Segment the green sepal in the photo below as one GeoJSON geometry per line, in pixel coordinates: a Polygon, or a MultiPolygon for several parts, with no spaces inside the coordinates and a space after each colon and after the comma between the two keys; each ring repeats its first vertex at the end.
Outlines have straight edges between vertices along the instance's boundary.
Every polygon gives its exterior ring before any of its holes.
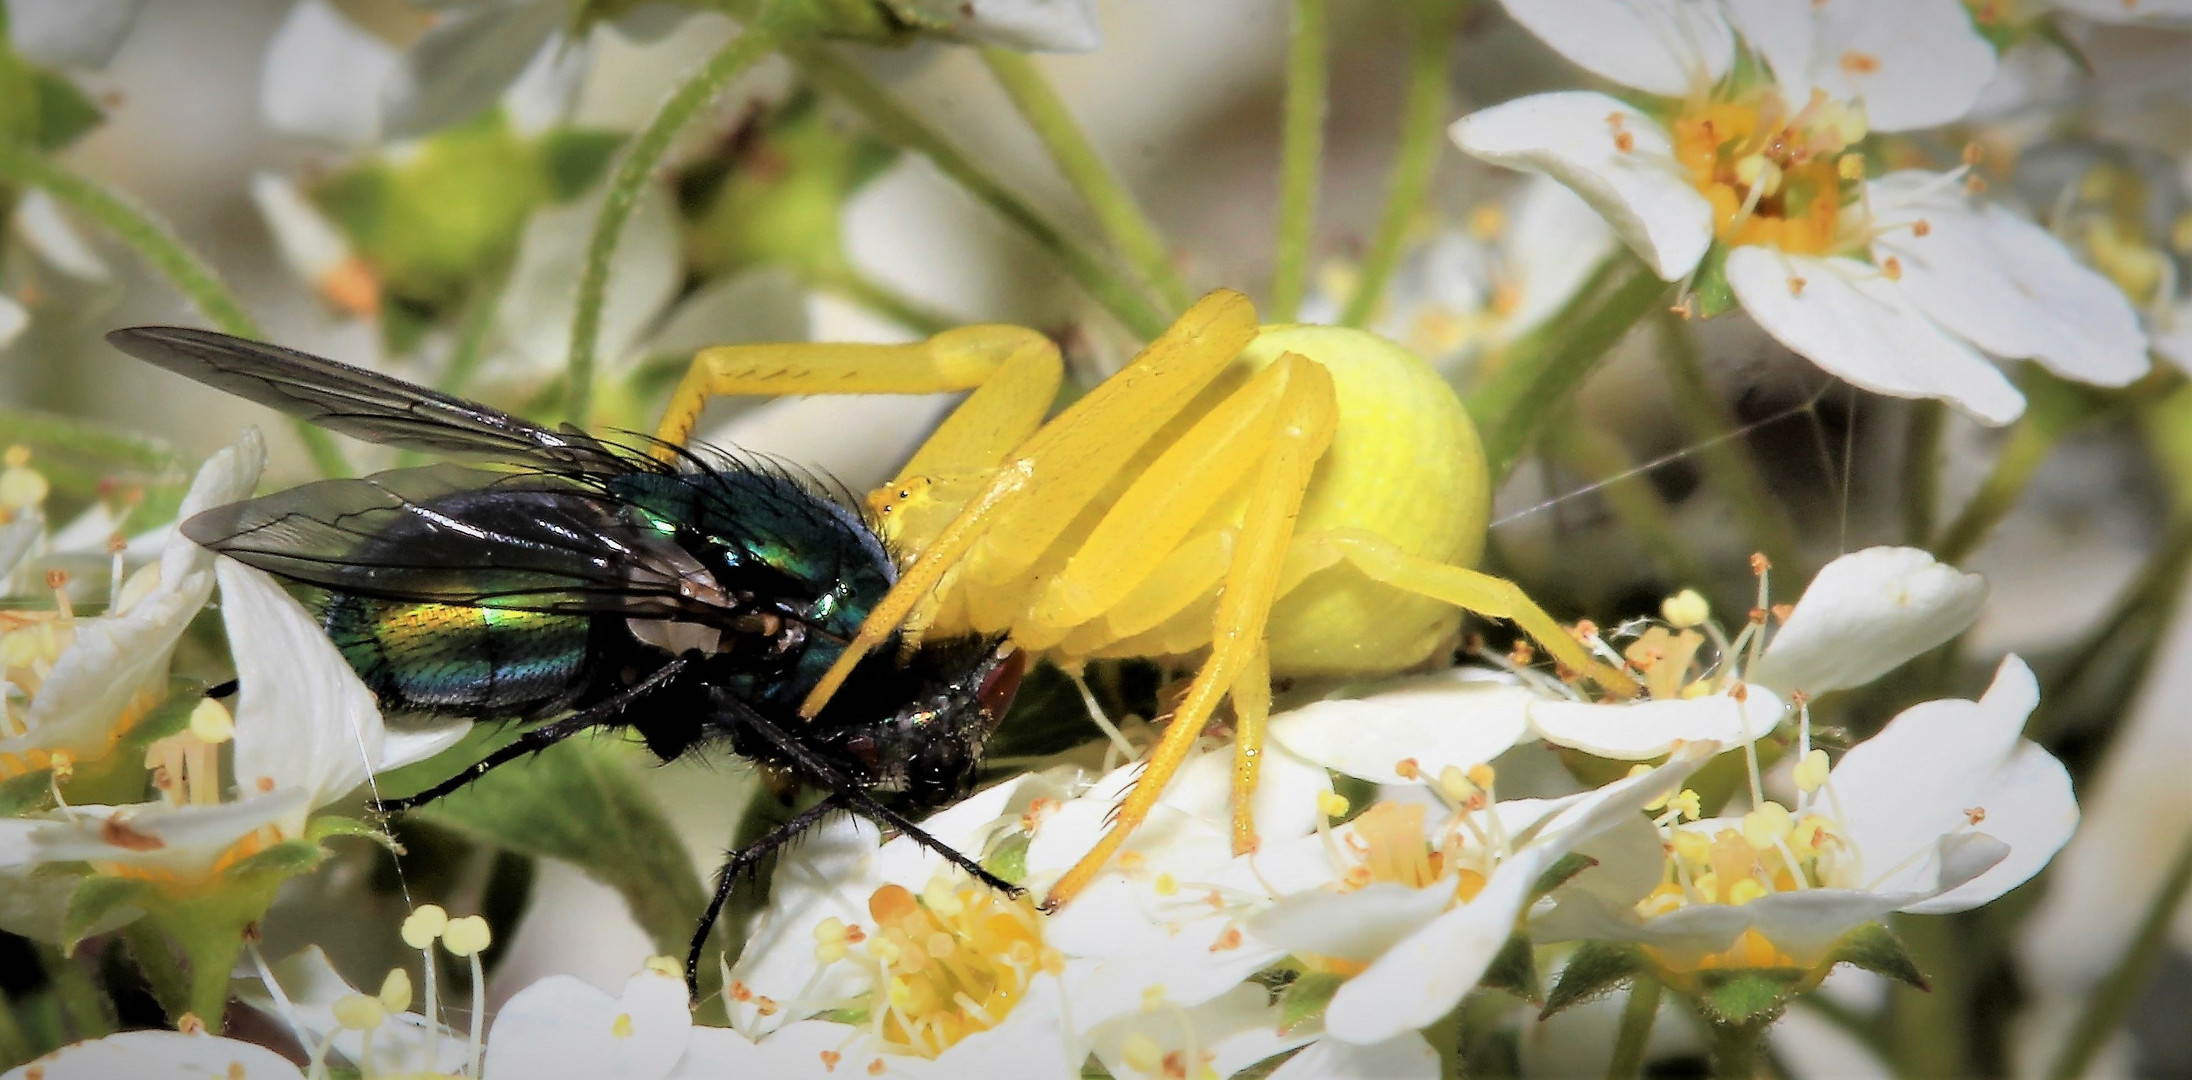
{"type": "Polygon", "coordinates": [[[1695,300],[1693,315],[1698,318],[1711,319],[1734,309],[1738,304],[1726,276],[1726,262],[1730,248],[1716,241],[1710,248],[1698,267],[1692,282],[1692,295],[1695,300]]]}
{"type": "Polygon", "coordinates": [[[2034,20],[2025,28],[2029,34],[2060,52],[2078,67],[2082,75],[2090,77],[2096,73],[2096,67],[2081,45],[2066,33],[2057,17],[2052,13],[2034,20]]]}
{"type": "Polygon", "coordinates": [[[1279,997],[1281,1034],[1290,1033],[1311,1022],[1319,1022],[1332,999],[1347,979],[1337,974],[1311,971],[1303,973],[1282,990],[1279,997]]]}
{"type": "Polygon", "coordinates": [[[36,101],[31,140],[39,151],[52,152],[65,147],[104,122],[106,116],[95,100],[68,78],[60,73],[39,68],[31,68],[30,78],[36,101]]]}
{"type": "Polygon", "coordinates": [[[1531,887],[1529,898],[1532,903],[1546,896],[1584,871],[1598,865],[1599,860],[1581,853],[1571,852],[1563,856],[1544,872],[1531,887]]]}
{"type": "Polygon", "coordinates": [[[115,754],[130,760],[133,768],[142,769],[141,757],[144,751],[153,743],[180,733],[188,728],[191,716],[205,696],[207,684],[199,680],[180,677],[169,678],[167,694],[123,734],[116,744],[115,754]]]}
{"type": "Polygon", "coordinates": [[[1829,956],[1827,966],[1846,964],[1901,982],[1921,991],[1930,991],[1930,984],[1898,937],[1883,923],[1869,923],[1850,932],[1837,942],[1829,956]]]}
{"type": "MultiPolygon", "coordinates": [[[[694,920],[708,900],[686,849],[631,771],[630,754],[612,740],[575,738],[557,744],[526,761],[500,768],[416,813],[426,820],[512,852],[564,860],[623,895],[636,920],[663,954],[683,955],[689,945],[694,920]]],[[[401,792],[448,775],[508,740],[511,733],[481,726],[450,750],[404,772],[415,780],[382,778],[382,790],[401,792]]]]}
{"type": "Polygon", "coordinates": [[[334,837],[362,837],[376,842],[398,857],[404,853],[402,846],[385,830],[372,824],[352,818],[336,815],[322,815],[311,818],[306,830],[306,838],[314,843],[321,843],[334,837]]]}
{"type": "Polygon", "coordinates": [[[1526,934],[1518,932],[1512,935],[1495,956],[1479,980],[1478,986],[1502,991],[1529,1003],[1543,1005],[1544,997],[1533,946],[1526,934]]]}
{"type": "Polygon", "coordinates": [[[1561,972],[1540,1013],[1540,1019],[1548,1018],[1576,1005],[1608,993],[1648,970],[1648,963],[1639,946],[1627,943],[1585,942],[1579,946],[1561,972]]]}
{"type": "Polygon", "coordinates": [[[64,955],[73,955],[74,948],[102,922],[122,908],[134,906],[142,908],[155,889],[154,883],[143,879],[94,874],[84,876],[70,896],[62,921],[61,947],[64,955]]]}
{"type": "Polygon", "coordinates": [[[0,782],[0,817],[19,817],[48,808],[51,803],[52,774],[50,769],[25,773],[0,782]]]}
{"type": "Polygon", "coordinates": [[[1692,997],[1707,1018],[1717,1024],[1738,1026],[1769,1022],[1778,1017],[1795,994],[1812,984],[1812,972],[1796,968],[1752,968],[1697,972],[1698,992],[1692,997]]]}
{"type": "Polygon", "coordinates": [[[278,881],[308,873],[317,868],[327,857],[327,851],[313,840],[298,839],[274,844],[241,860],[228,869],[225,875],[239,882],[257,883],[268,879],[278,881]]]}
{"type": "Polygon", "coordinates": [[[1004,881],[1017,885],[1023,883],[1027,874],[1027,857],[1031,838],[1027,833],[1014,832],[1000,840],[993,848],[982,856],[981,863],[983,867],[1004,881]]]}

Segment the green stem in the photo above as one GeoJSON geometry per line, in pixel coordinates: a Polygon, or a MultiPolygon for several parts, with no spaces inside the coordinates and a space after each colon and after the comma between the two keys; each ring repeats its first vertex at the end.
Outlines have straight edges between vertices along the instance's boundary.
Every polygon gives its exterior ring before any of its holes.
{"type": "Polygon", "coordinates": [[[1935,548],[1935,556],[1944,563],[1958,564],[1972,554],[2014,506],[2037,471],[2063,437],[2102,409],[2104,399],[2033,367],[2025,386],[2027,410],[2012,427],[1992,470],[1942,535],[1935,548]]]}
{"type": "MultiPolygon", "coordinates": [[[[21,146],[0,145],[0,178],[44,190],[113,235],[174,286],[220,330],[243,338],[264,339],[263,331],[207,263],[148,210],[64,166],[21,146]]],[[[318,470],[325,476],[349,475],[350,467],[328,432],[301,420],[291,422],[318,470]]]]}
{"type": "Polygon", "coordinates": [[[1903,458],[1901,487],[1905,542],[1917,546],[1926,546],[1934,534],[1939,494],[1941,443],[1946,407],[1938,400],[1920,400],[1911,402],[1903,458]]]}
{"type": "Polygon", "coordinates": [[[610,265],[622,231],[652,175],[680,130],[703,110],[733,78],[776,46],[774,36],[749,23],[673,92],[620,157],[590,236],[575,303],[567,367],[569,389],[567,415],[569,422],[582,428],[588,422],[598,336],[610,265]]]}
{"type": "Polygon", "coordinates": [[[1757,463],[1740,438],[1738,421],[1709,381],[1692,329],[1678,314],[1664,310],[1658,315],[1661,338],[1659,356],[1670,381],[1674,405],[1697,446],[1705,477],[1727,498],[1756,550],[1765,554],[1774,565],[1794,569],[1797,546],[1796,535],[1780,501],[1774,498],[1757,463]]]}
{"type": "Polygon", "coordinates": [[[2167,939],[2177,913],[2192,882],[2192,834],[2188,834],[2181,842],[2167,874],[2151,900],[2137,932],[2104,979],[2087,1000],[2067,1043],[2049,1071],[2050,1080],[2075,1080],[2082,1077],[2110,1036],[2121,1026],[2168,950],[2167,939]]]}
{"type": "Polygon", "coordinates": [[[1748,1023],[1715,1023],[1710,1025],[1712,1038],[1712,1075],[1718,1080],[1755,1080],[1764,1062],[1763,1041],[1769,1022],[1756,1021],[1748,1023]]]}
{"type": "Polygon", "coordinates": [[[1174,267],[1171,248],[1114,171],[1109,168],[1035,62],[1022,52],[989,46],[978,51],[993,76],[1048,151],[1055,165],[1088,206],[1116,251],[1174,312],[1185,309],[1194,297],[1174,267]]]}
{"type": "Polygon", "coordinates": [[[1697,582],[1705,580],[1656,492],[1618,440],[1600,427],[1565,420],[1550,427],[1546,434],[1555,455],[1579,472],[1674,582],[1697,582]]]}
{"type": "Polygon", "coordinates": [[[1458,1003],[1448,1014],[1425,1029],[1423,1035],[1438,1055],[1440,1063],[1439,1076],[1444,1080],[1462,1080],[1466,1072],[1461,1048],[1464,1005],[1458,1003]]]}
{"type": "Polygon", "coordinates": [[[0,1068],[11,1068],[32,1058],[40,1048],[33,1041],[19,1018],[17,1004],[6,992],[0,992],[0,1068]]]}
{"type": "Polygon", "coordinates": [[[941,171],[1059,261],[1069,275],[1131,331],[1147,339],[1157,336],[1168,322],[1138,289],[1110,265],[1071,240],[962,151],[906,108],[859,69],[825,47],[809,42],[786,42],[781,51],[799,66],[812,84],[840,98],[865,116],[876,135],[926,157],[941,171]]]}
{"type": "Polygon", "coordinates": [[[1646,1049],[1661,999],[1662,989],[1658,981],[1647,976],[1640,976],[1634,980],[1623,1013],[1607,1075],[1608,1080],[1633,1080],[1641,1074],[1646,1049]]]}
{"type": "Polygon", "coordinates": [[[957,321],[923,305],[847,263],[835,271],[819,277],[812,282],[817,287],[835,292],[924,336],[932,336],[958,325],[957,321]]]}
{"type": "Polygon", "coordinates": [[[191,992],[190,982],[170,943],[151,917],[142,917],[130,923],[123,932],[131,953],[148,982],[154,996],[171,1024],[179,1022],[183,1014],[190,1010],[191,992]]]}
{"type": "Polygon", "coordinates": [[[1327,99],[1329,41],[1327,0],[1294,0],[1283,120],[1278,229],[1268,319],[1280,324],[1295,320],[1306,291],[1310,241],[1315,214],[1327,99]]]}
{"type": "Polygon", "coordinates": [[[1359,282],[1340,319],[1341,326],[1360,327],[1369,322],[1398,265],[1404,241],[1428,189],[1439,160],[1444,124],[1450,112],[1447,71],[1451,29],[1461,5],[1437,3],[1411,5],[1409,84],[1403,106],[1401,136],[1388,184],[1388,193],[1379,224],[1363,263],[1359,282]]]}
{"type": "Polygon", "coordinates": [[[1495,483],[1503,480],[1546,418],[1557,410],[1602,358],[1641,319],[1662,304],[1671,287],[1632,257],[1620,254],[1601,266],[1571,302],[1515,348],[1505,364],[1466,398],[1467,409],[1482,429],[1489,471],[1495,483]]]}
{"type": "Polygon", "coordinates": [[[1970,1029],[1966,1012],[1971,988],[1964,941],[1954,920],[1943,916],[1897,916],[1893,927],[1929,981],[1929,991],[1898,984],[1892,988],[1888,1011],[1895,1068],[1899,1076],[1910,1078],[1948,1078],[1969,1076],[1965,1040],[1970,1029]]]}

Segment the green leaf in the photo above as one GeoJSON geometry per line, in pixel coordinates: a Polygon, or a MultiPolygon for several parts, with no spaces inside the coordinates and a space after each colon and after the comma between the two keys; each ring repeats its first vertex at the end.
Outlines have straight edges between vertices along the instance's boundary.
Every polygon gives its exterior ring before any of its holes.
{"type": "Polygon", "coordinates": [[[1883,923],[1871,923],[1850,932],[1838,942],[1828,959],[1828,965],[1847,964],[1904,983],[1921,991],[1930,991],[1930,985],[1899,938],[1883,923]]]}
{"type": "Polygon", "coordinates": [[[282,842],[255,853],[233,865],[227,873],[238,880],[265,879],[280,881],[312,871],[326,858],[327,852],[315,841],[300,839],[282,842]]]}
{"type": "Polygon", "coordinates": [[[1526,934],[1517,933],[1512,935],[1494,958],[1479,981],[1479,986],[1503,991],[1517,998],[1536,1004],[1544,1004],[1534,949],[1526,934]]]}
{"type": "Polygon", "coordinates": [[[65,955],[72,955],[76,945],[112,916],[126,907],[141,906],[152,890],[152,884],[146,880],[94,874],[85,877],[71,894],[63,920],[61,946],[65,955]]]}
{"type": "Polygon", "coordinates": [[[1693,294],[1696,300],[1695,317],[1709,319],[1734,309],[1738,305],[1726,276],[1726,262],[1729,250],[1724,244],[1714,243],[1701,263],[1693,280],[1693,294]]]}
{"type": "Polygon", "coordinates": [[[1542,898],[1584,871],[1598,865],[1598,860],[1590,856],[1570,851],[1545,871],[1532,886],[1530,896],[1532,901],[1542,898]]]}
{"type": "Polygon", "coordinates": [[[52,775],[50,769],[26,773],[0,782],[0,817],[19,817],[45,808],[50,804],[51,781],[52,775]]]}
{"type": "Polygon", "coordinates": [[[176,677],[169,679],[167,695],[125,732],[117,744],[115,754],[134,761],[154,742],[182,732],[188,727],[190,717],[204,698],[207,684],[198,680],[176,677]]]}
{"type": "Polygon", "coordinates": [[[1290,1033],[1303,1025],[1320,1019],[1333,997],[1346,980],[1337,974],[1322,972],[1306,972],[1299,976],[1281,992],[1279,1004],[1281,1011],[1280,1029],[1282,1033],[1290,1033]]]}
{"type": "Polygon", "coordinates": [[[1805,983],[1810,973],[1802,969],[1745,969],[1699,972],[1702,991],[1695,999],[1708,1018],[1719,1024],[1737,1026],[1770,1021],[1779,1016],[1788,1001],[1805,983]]]}
{"type": "MultiPolygon", "coordinates": [[[[707,898],[686,849],[630,770],[630,754],[610,740],[571,738],[530,759],[505,766],[419,812],[428,820],[514,852],[568,861],[594,879],[619,891],[659,952],[682,956],[707,898]]],[[[448,775],[450,759],[478,760],[492,744],[507,741],[507,732],[477,732],[451,752],[435,759],[442,767],[436,776],[448,775]]],[[[405,788],[383,780],[384,791],[405,788]]]]}
{"type": "Polygon", "coordinates": [[[1563,969],[1540,1014],[1540,1019],[1555,1015],[1569,1008],[1607,993],[1647,970],[1647,962],[1638,946],[1625,943],[1585,942],[1577,950],[1563,969]]]}
{"type": "Polygon", "coordinates": [[[33,69],[31,75],[36,101],[32,141],[39,150],[49,152],[61,149],[104,122],[105,114],[95,101],[71,80],[59,73],[42,69],[33,69]]]}
{"type": "Polygon", "coordinates": [[[550,198],[557,201],[569,200],[584,192],[599,180],[626,139],[622,133],[600,129],[561,128],[542,136],[538,151],[550,198]]]}

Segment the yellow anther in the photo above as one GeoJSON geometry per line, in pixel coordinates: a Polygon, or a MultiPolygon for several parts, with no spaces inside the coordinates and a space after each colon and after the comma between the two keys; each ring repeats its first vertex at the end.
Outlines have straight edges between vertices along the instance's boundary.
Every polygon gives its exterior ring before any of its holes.
{"type": "Polygon", "coordinates": [[[1474,207],[1469,213],[1468,228],[1471,235],[1480,240],[1489,241],[1501,234],[1506,228],[1506,215],[1504,209],[1496,203],[1483,203],[1474,207]]]}
{"type": "Polygon", "coordinates": [[[1682,817],[1693,821],[1702,817],[1702,798],[1696,790],[1686,788],[1677,794],[1670,804],[1682,817]]]}
{"type": "Polygon", "coordinates": [[[1679,859],[1687,864],[1702,864],[1708,859],[1711,847],[1711,838],[1702,833],[1695,831],[1678,831],[1670,838],[1670,843],[1679,859]]]}
{"type": "Polygon", "coordinates": [[[401,932],[402,940],[409,946],[416,949],[426,949],[443,934],[451,923],[446,912],[440,905],[428,904],[415,909],[403,922],[401,932]]]}
{"type": "Polygon", "coordinates": [[[194,708],[189,718],[188,727],[191,734],[203,743],[215,745],[229,741],[235,734],[235,725],[232,715],[222,703],[212,698],[202,698],[194,708]]]}
{"type": "Polygon", "coordinates": [[[399,967],[390,970],[385,978],[377,996],[383,1007],[393,1014],[407,1011],[413,999],[413,984],[407,971],[399,967]]]}
{"type": "Polygon", "coordinates": [[[1145,987],[1141,995],[1141,1009],[1145,1012],[1153,1012],[1163,1008],[1168,999],[1165,988],[1161,983],[1145,987]]]}
{"type": "Polygon", "coordinates": [[[2188,211],[2176,218],[2169,228],[2169,242],[2173,251],[2181,255],[2192,255],[2192,211],[2188,211]]]}
{"type": "Polygon", "coordinates": [[[621,1013],[612,1021],[611,1030],[612,1036],[618,1038],[628,1038],[633,1032],[634,1026],[630,1013],[621,1013]]]}
{"type": "Polygon", "coordinates": [[[647,958],[642,966],[644,971],[670,978],[681,978],[683,971],[682,963],[678,958],[667,955],[655,955],[647,958]]]}
{"type": "Polygon", "coordinates": [[[1162,1048],[1153,1040],[1143,1033],[1133,1032],[1121,1043],[1121,1055],[1123,1062],[1130,1071],[1148,1076],[1158,1076],[1162,1070],[1164,1054],[1162,1048]]]}
{"type": "Polygon", "coordinates": [[[1782,170],[1763,156],[1755,154],[1738,160],[1735,164],[1735,176],[1744,186],[1757,190],[1762,197],[1769,197],[1778,192],[1782,182],[1782,170]]]}
{"type": "Polygon", "coordinates": [[[1669,624],[1678,629],[1688,629],[1702,624],[1710,617],[1711,611],[1708,601],[1695,589],[1685,588],[1674,595],[1664,599],[1661,608],[1662,616],[1669,624]]]}
{"type": "Polygon", "coordinates": [[[1768,801],[1746,814],[1742,820],[1743,837],[1753,848],[1763,850],[1771,848],[1788,835],[1793,826],[1793,818],[1788,809],[1775,802],[1768,801]]]}
{"type": "Polygon", "coordinates": [[[356,1031],[369,1031],[378,1027],[386,1020],[387,1010],[378,998],[361,994],[350,994],[339,999],[332,1007],[333,1017],[342,1029],[356,1031]]]}
{"type": "Polygon", "coordinates": [[[1345,816],[1351,808],[1350,800],[1334,791],[1325,791],[1318,794],[1317,801],[1319,812],[1328,818],[1340,818],[1345,816]]]}
{"type": "Polygon", "coordinates": [[[1450,801],[1457,804],[1463,803],[1479,793],[1480,789],[1468,779],[1467,775],[1460,767],[1449,764],[1441,769],[1437,782],[1441,794],[1450,801]]]}
{"type": "Polygon", "coordinates": [[[1793,769],[1793,780],[1799,790],[1806,794],[1817,792],[1827,781],[1830,770],[1828,756],[1823,749],[1811,749],[1793,769]]]}
{"type": "Polygon", "coordinates": [[[1496,772],[1490,764],[1480,763],[1470,767],[1465,773],[1467,780],[1480,789],[1488,791],[1494,787],[1496,776],[1496,772]]]}
{"type": "Polygon", "coordinates": [[[1838,158],[1836,164],[1836,172],[1840,179],[1853,182],[1864,180],[1866,173],[1866,164],[1861,154],[1847,153],[1838,158]]]}
{"type": "Polygon", "coordinates": [[[50,756],[49,763],[52,779],[57,783],[63,783],[73,778],[73,757],[66,750],[54,750],[50,756]]]}
{"type": "Polygon", "coordinates": [[[470,957],[487,948],[492,943],[492,934],[485,919],[476,915],[450,920],[442,935],[443,947],[453,955],[460,957],[470,957]]]}
{"type": "Polygon", "coordinates": [[[1179,882],[1171,872],[1163,872],[1158,875],[1153,884],[1153,890],[1159,897],[1170,897],[1176,895],[1180,889],[1179,882]]]}
{"type": "Polygon", "coordinates": [[[18,468],[27,465],[31,459],[32,453],[29,447],[18,444],[7,446],[4,454],[0,454],[0,464],[8,468],[18,468]]]}
{"type": "Polygon", "coordinates": [[[1769,891],[1753,878],[1743,878],[1735,882],[1726,889],[1725,902],[1734,905],[1743,905],[1766,895],[1769,891]]]}
{"type": "Polygon", "coordinates": [[[40,505],[50,492],[50,485],[42,473],[25,466],[18,466],[0,470],[0,506],[10,510],[21,510],[40,505]]]}

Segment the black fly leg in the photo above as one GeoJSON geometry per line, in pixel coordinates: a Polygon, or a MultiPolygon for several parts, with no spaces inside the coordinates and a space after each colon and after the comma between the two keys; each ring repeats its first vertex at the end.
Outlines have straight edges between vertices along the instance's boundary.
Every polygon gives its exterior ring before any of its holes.
{"type": "Polygon", "coordinates": [[[521,757],[540,752],[568,737],[612,720],[638,699],[658,688],[686,666],[689,658],[681,656],[671,660],[634,685],[591,707],[525,731],[514,741],[498,749],[454,776],[418,793],[400,798],[376,801],[374,809],[383,813],[398,813],[410,810],[448,794],[476,780],[495,768],[521,757]]]}
{"type": "Polygon", "coordinates": [[[741,709],[738,719],[767,740],[815,785],[830,790],[845,809],[883,825],[893,828],[957,866],[989,887],[1012,897],[1019,897],[1024,890],[996,876],[974,860],[927,833],[905,816],[874,799],[866,790],[842,774],[833,763],[815,753],[777,725],[749,709],[741,709]]]}
{"type": "Polygon", "coordinates": [[[694,933],[685,968],[685,976],[689,999],[698,1003],[697,977],[699,961],[710,932],[741,877],[756,870],[766,856],[787,844],[830,814],[845,808],[834,793],[784,822],[739,850],[730,853],[717,875],[715,891],[694,933]]]}

